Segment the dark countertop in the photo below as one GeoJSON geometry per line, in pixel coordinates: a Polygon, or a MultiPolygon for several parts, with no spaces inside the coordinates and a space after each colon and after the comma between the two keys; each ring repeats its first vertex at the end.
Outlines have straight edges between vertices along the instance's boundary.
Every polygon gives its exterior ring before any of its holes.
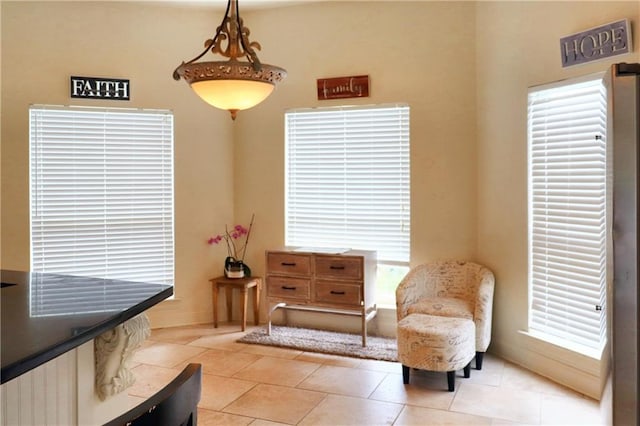
{"type": "Polygon", "coordinates": [[[173,286],[146,283],[43,273],[1,270],[2,287],[0,291],[1,307],[1,384],[6,382],[90,340],[141,313],[173,294],[173,286]]]}

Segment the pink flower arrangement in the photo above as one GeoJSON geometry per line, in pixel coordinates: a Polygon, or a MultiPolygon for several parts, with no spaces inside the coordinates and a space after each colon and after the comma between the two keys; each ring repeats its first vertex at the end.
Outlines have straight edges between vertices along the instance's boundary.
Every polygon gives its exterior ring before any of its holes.
{"type": "Polygon", "coordinates": [[[235,261],[243,262],[249,240],[249,238],[252,228],[255,214],[253,214],[248,228],[246,228],[242,225],[235,225],[230,232],[228,228],[225,224],[225,230],[224,234],[208,238],[208,245],[219,244],[224,240],[226,244],[228,252],[228,257],[232,258],[235,261]]]}

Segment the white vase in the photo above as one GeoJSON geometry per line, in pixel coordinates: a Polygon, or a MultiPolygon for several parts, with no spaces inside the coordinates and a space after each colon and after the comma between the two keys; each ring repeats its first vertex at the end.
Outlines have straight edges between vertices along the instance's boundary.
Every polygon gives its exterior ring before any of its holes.
{"type": "Polygon", "coordinates": [[[233,262],[235,263],[230,263],[225,269],[225,276],[228,278],[243,278],[244,276],[244,269],[242,265],[242,263],[237,263],[233,262]]]}

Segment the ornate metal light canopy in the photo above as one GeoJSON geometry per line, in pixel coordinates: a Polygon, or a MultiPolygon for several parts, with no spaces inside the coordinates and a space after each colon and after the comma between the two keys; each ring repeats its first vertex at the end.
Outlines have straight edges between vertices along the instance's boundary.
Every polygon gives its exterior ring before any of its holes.
{"type": "Polygon", "coordinates": [[[260,103],[268,97],[274,89],[276,85],[286,77],[286,71],[280,67],[260,63],[254,49],[261,50],[260,43],[249,41],[250,30],[243,25],[243,20],[239,17],[238,0],[228,0],[226,11],[222,22],[217,29],[214,37],[205,41],[205,49],[201,54],[189,61],[178,66],[172,75],[175,80],[183,78],[204,101],[217,108],[229,110],[234,121],[238,111],[250,108],[260,103]],[[210,49],[213,54],[217,53],[230,59],[227,61],[196,62],[206,54],[210,49]],[[247,62],[239,61],[239,57],[246,57],[247,62]]]}

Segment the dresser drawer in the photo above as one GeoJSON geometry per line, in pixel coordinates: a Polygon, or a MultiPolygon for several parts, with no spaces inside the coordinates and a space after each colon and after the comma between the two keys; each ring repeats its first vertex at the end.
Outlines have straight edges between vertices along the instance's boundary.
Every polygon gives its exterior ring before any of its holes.
{"type": "Polygon", "coordinates": [[[334,278],[360,280],[363,280],[363,261],[361,257],[348,256],[317,256],[315,263],[317,277],[328,278],[334,278]]]}
{"type": "Polygon", "coordinates": [[[271,276],[267,278],[267,296],[279,298],[294,299],[302,301],[310,301],[310,289],[311,287],[309,279],[284,277],[271,276]]]}
{"type": "Polygon", "coordinates": [[[348,284],[338,283],[331,281],[317,280],[315,284],[315,298],[316,302],[355,306],[360,306],[362,299],[362,286],[357,284],[348,284]]]}
{"type": "Polygon", "coordinates": [[[275,253],[269,252],[267,255],[267,272],[270,274],[284,274],[307,275],[311,275],[311,255],[286,253],[275,253]]]}

